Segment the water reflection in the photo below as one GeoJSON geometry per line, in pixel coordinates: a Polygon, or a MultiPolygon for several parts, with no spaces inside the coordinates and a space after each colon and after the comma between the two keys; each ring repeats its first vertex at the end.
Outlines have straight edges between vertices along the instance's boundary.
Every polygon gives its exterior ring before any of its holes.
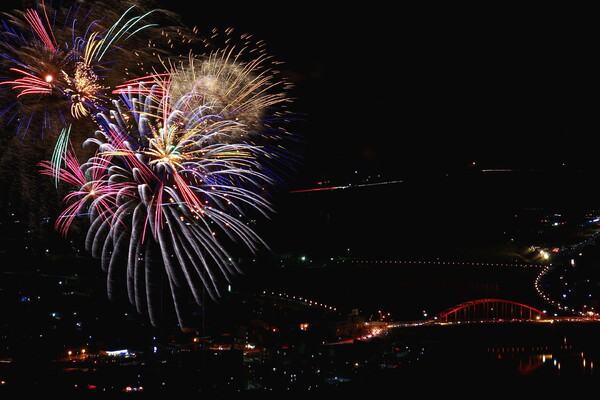
{"type": "Polygon", "coordinates": [[[594,358],[589,354],[584,351],[576,352],[571,344],[566,344],[566,337],[565,344],[562,348],[551,351],[546,345],[535,348],[515,347],[489,347],[487,351],[493,354],[498,362],[507,366],[507,368],[517,371],[520,376],[553,376],[570,375],[593,376],[595,372],[594,369],[594,358]]]}
{"type": "Polygon", "coordinates": [[[416,346],[422,346],[424,354],[417,366],[413,366],[410,372],[413,376],[452,380],[469,378],[474,379],[532,381],[552,384],[565,379],[583,379],[596,378],[600,372],[596,371],[600,346],[597,339],[600,327],[597,323],[523,324],[510,324],[472,324],[460,326],[439,326],[404,328],[399,329],[393,334],[397,338],[402,338],[416,346]]]}

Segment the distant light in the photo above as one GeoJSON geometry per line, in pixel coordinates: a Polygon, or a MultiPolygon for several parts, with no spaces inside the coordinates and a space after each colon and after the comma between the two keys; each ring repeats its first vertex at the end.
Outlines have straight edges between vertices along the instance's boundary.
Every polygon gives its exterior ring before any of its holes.
{"type": "Polygon", "coordinates": [[[106,351],[106,354],[109,356],[114,356],[125,355],[129,354],[128,350],[126,349],[120,349],[122,350],[106,351]]]}
{"type": "Polygon", "coordinates": [[[47,83],[51,83],[53,80],[53,76],[50,74],[49,74],[45,76],[45,80],[47,83]]]}

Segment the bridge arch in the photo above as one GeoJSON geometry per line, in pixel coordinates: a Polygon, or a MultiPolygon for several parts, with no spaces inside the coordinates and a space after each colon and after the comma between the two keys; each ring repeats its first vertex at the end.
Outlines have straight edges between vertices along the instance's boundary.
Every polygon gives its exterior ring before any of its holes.
{"type": "Polygon", "coordinates": [[[518,302],[501,299],[479,299],[461,303],[447,309],[433,317],[434,320],[441,321],[454,321],[509,320],[529,320],[546,319],[547,315],[542,311],[535,308],[518,302]]]}

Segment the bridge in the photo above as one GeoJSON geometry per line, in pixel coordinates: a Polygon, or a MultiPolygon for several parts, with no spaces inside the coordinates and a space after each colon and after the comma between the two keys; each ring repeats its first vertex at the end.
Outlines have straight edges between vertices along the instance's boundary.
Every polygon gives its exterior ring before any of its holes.
{"type": "Polygon", "coordinates": [[[431,318],[432,321],[443,322],[466,321],[521,321],[544,320],[549,318],[544,312],[530,306],[520,303],[508,300],[500,299],[479,299],[461,303],[445,310],[431,318]]]}

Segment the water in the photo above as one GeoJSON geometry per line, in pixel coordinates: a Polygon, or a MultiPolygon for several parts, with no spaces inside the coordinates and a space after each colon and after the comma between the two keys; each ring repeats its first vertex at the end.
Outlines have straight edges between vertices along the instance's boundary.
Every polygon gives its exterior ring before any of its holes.
{"type": "Polygon", "coordinates": [[[452,379],[462,376],[473,378],[539,382],[591,381],[598,378],[599,356],[600,344],[597,339],[600,332],[600,323],[566,322],[542,323],[507,322],[506,323],[468,324],[404,328],[397,328],[393,334],[396,340],[402,340],[416,347],[420,346],[423,350],[420,362],[412,372],[416,375],[452,379]]]}

